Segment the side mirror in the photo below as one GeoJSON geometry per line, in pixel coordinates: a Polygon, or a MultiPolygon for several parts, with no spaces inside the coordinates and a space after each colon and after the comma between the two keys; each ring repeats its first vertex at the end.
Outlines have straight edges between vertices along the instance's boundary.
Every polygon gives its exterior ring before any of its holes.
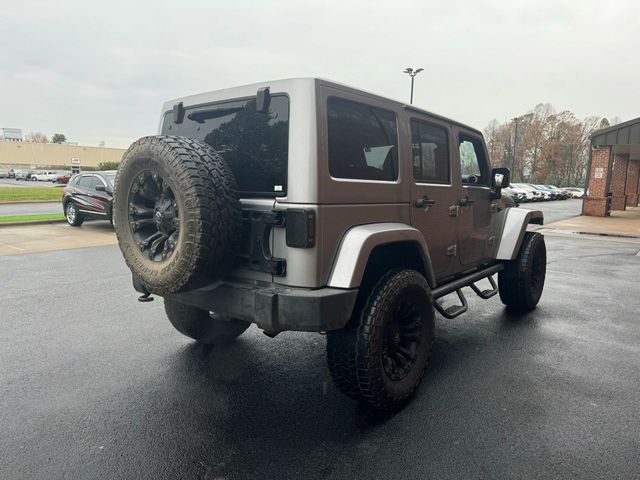
{"type": "Polygon", "coordinates": [[[510,183],[510,170],[507,168],[494,168],[491,172],[492,176],[491,183],[491,187],[495,189],[499,189],[509,187],[510,183]]]}
{"type": "Polygon", "coordinates": [[[270,98],[270,87],[264,87],[259,89],[258,88],[256,99],[256,108],[257,112],[262,113],[267,113],[269,112],[271,96],[270,98]]]}
{"type": "Polygon", "coordinates": [[[95,186],[95,191],[104,192],[106,192],[106,188],[105,185],[99,184],[95,186]]]}

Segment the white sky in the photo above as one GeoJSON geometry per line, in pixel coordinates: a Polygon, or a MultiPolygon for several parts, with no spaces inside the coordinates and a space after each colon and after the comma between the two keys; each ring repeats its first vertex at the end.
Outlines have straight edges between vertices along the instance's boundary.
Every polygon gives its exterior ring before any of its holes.
{"type": "Polygon", "coordinates": [[[416,0],[367,1],[301,0],[256,1],[234,0],[184,1],[34,1],[0,0],[0,127],[21,127],[24,132],[65,133],[68,139],[95,146],[103,139],[109,147],[126,147],[139,136],[156,133],[161,102],[174,97],[265,80],[301,76],[319,76],[408,102],[409,78],[401,71],[408,66],[425,68],[416,79],[414,104],[482,129],[494,117],[502,121],[522,113],[541,102],[550,102],[557,110],[570,109],[580,118],[588,115],[619,116],[623,121],[640,115],[640,1],[549,0],[525,1],[460,0],[451,2],[416,0]]]}

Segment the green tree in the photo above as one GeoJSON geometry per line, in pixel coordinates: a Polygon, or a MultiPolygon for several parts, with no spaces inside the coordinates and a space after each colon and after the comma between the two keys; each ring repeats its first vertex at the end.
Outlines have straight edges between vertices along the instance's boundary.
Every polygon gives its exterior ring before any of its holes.
{"type": "Polygon", "coordinates": [[[52,136],[51,143],[55,143],[60,144],[66,142],[67,140],[66,136],[64,134],[56,133],[52,136]]]}
{"type": "Polygon", "coordinates": [[[97,166],[99,170],[117,170],[120,164],[120,162],[109,161],[105,161],[103,162],[99,162],[97,166]]]}

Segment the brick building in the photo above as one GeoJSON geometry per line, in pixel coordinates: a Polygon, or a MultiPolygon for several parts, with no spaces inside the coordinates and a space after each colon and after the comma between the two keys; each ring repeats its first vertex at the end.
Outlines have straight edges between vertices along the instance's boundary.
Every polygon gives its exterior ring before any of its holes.
{"type": "Polygon", "coordinates": [[[629,207],[634,207],[638,206],[640,191],[640,117],[611,127],[595,131],[591,138],[591,152],[588,170],[587,185],[588,195],[584,198],[582,214],[596,216],[607,216],[610,210],[624,210],[629,207]]]}

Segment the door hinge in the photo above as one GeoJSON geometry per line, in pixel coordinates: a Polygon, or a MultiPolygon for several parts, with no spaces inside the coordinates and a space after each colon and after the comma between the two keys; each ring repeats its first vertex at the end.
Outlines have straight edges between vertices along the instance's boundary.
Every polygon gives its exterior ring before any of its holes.
{"type": "Polygon", "coordinates": [[[447,247],[446,254],[448,256],[456,256],[457,254],[457,245],[455,244],[453,245],[449,245],[451,246],[447,247]]]}
{"type": "Polygon", "coordinates": [[[460,206],[458,205],[453,205],[449,207],[449,216],[454,217],[455,217],[459,216],[460,210],[460,206]]]}

